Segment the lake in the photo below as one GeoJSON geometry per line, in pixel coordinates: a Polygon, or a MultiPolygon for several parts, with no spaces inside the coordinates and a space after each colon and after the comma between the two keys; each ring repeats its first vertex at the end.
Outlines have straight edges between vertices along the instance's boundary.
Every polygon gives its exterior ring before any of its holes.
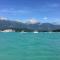
{"type": "Polygon", "coordinates": [[[47,32],[33,33],[34,32],[28,33],[30,32],[26,33],[14,32],[9,33],[5,32],[1,32],[0,35],[0,60],[60,60],[60,33],[50,32],[52,33],[47,32]]]}

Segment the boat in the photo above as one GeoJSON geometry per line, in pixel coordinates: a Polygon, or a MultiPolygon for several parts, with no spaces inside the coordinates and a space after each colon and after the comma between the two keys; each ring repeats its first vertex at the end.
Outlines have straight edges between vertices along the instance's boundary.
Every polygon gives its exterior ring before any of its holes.
{"type": "Polygon", "coordinates": [[[34,33],[38,33],[37,29],[36,31],[32,32],[34,33]]]}
{"type": "Polygon", "coordinates": [[[21,33],[28,33],[23,31],[25,30],[22,30],[21,33]]]}

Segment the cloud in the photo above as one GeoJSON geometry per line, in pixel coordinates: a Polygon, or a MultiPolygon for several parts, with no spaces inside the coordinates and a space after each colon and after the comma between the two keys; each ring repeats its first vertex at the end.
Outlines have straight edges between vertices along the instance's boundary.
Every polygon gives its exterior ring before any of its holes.
{"type": "Polygon", "coordinates": [[[17,13],[22,14],[26,14],[30,12],[26,10],[15,9],[11,8],[9,9],[0,9],[1,14],[2,13],[6,13],[17,14],[17,13]]]}
{"type": "Polygon", "coordinates": [[[60,25],[60,19],[59,18],[55,18],[53,22],[52,23],[56,25],[58,25],[56,24],[60,25]]]}
{"type": "Polygon", "coordinates": [[[52,4],[48,4],[48,7],[56,8],[54,7],[60,7],[60,4],[54,3],[52,4]]]}
{"type": "Polygon", "coordinates": [[[7,20],[8,18],[1,16],[0,15],[0,20],[7,20]]]}
{"type": "Polygon", "coordinates": [[[59,7],[59,4],[52,4],[52,7],[59,7]]]}
{"type": "Polygon", "coordinates": [[[23,23],[21,19],[15,19],[16,22],[22,22],[23,23]]]}
{"type": "Polygon", "coordinates": [[[35,24],[40,22],[36,19],[32,18],[33,19],[28,19],[27,23],[30,24],[35,24]]]}
{"type": "Polygon", "coordinates": [[[46,20],[49,18],[47,17],[42,18],[45,20],[46,20]]]}

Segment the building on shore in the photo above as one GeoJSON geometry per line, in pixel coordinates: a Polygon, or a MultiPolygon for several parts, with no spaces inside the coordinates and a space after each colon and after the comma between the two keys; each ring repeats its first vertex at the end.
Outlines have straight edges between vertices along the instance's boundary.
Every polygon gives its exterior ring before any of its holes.
{"type": "Polygon", "coordinates": [[[10,29],[6,29],[4,30],[0,30],[0,32],[15,32],[15,30],[10,29]]]}

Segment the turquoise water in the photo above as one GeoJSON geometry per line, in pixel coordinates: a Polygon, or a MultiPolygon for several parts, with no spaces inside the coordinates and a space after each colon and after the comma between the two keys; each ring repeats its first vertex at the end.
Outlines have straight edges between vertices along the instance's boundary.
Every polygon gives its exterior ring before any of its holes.
{"type": "Polygon", "coordinates": [[[46,33],[40,32],[42,33],[35,33],[37,34],[33,33],[0,33],[0,60],[60,60],[60,33],[50,33],[44,32],[46,33]]]}

